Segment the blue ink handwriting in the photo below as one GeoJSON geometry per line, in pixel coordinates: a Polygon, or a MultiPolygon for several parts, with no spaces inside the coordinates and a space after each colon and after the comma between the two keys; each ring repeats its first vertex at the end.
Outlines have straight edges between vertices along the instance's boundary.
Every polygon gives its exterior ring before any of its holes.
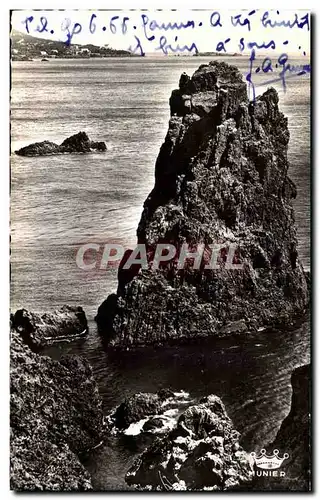
{"type": "Polygon", "coordinates": [[[72,24],[71,19],[67,18],[62,22],[61,29],[62,31],[66,31],[66,34],[67,38],[65,42],[66,46],[70,46],[74,35],[81,33],[82,29],[82,28],[81,24],[77,23],[78,22],[72,24]],[[71,26],[71,31],[70,29],[71,26]]]}
{"type": "MultiPolygon", "coordinates": [[[[286,81],[292,75],[300,76],[311,72],[310,64],[294,65],[290,61],[287,52],[281,54],[276,61],[273,55],[268,54],[262,60],[258,55],[260,51],[273,53],[278,48],[278,54],[282,50],[297,52],[297,48],[306,57],[308,48],[298,44],[296,40],[296,33],[289,38],[288,30],[310,31],[310,14],[305,11],[284,14],[277,10],[267,11],[254,9],[246,11],[237,11],[232,15],[228,15],[223,11],[204,11],[196,16],[183,19],[177,12],[170,14],[170,20],[157,19],[157,14],[146,11],[133,14],[131,10],[127,16],[108,14],[104,11],[88,12],[88,19],[80,22],[76,22],[68,18],[64,19],[60,27],[61,39],[69,47],[80,34],[96,36],[105,32],[110,35],[132,37],[128,40],[129,50],[134,55],[145,56],[147,52],[160,52],[165,55],[179,54],[196,55],[200,53],[200,43],[197,37],[197,32],[206,28],[208,35],[212,36],[211,45],[216,52],[223,54],[232,53],[238,47],[241,54],[248,53],[249,65],[246,77],[249,89],[255,100],[255,92],[254,75],[260,72],[268,74],[272,72],[275,76],[274,81],[280,81],[285,92],[287,86],[286,81]],[[281,43],[278,35],[263,38],[263,29],[287,30],[281,43]],[[222,27],[228,27],[232,30],[223,39],[219,32],[222,27]],[[261,36],[259,41],[253,34],[253,27],[260,30],[261,36]],[[184,34],[183,41],[178,41],[178,33],[184,34]],[[238,38],[239,31],[245,31],[245,36],[238,38]],[[233,35],[236,28],[237,36],[233,35]]],[[[45,11],[45,16],[35,12],[21,21],[26,33],[57,33],[57,27],[53,26],[55,31],[48,26],[52,24],[49,11],[45,11]]]]}
{"type": "MultiPolygon", "coordinates": [[[[165,36],[161,36],[160,38],[159,45],[155,50],[162,50],[162,52],[166,55],[171,52],[172,53],[181,53],[186,51],[190,53],[194,52],[196,55],[199,52],[197,47],[195,43],[194,42],[189,46],[185,45],[181,46],[177,45],[173,47],[172,45],[167,42],[167,38],[165,36]]],[[[178,37],[175,37],[175,42],[177,42],[178,37]]]]}
{"type": "Polygon", "coordinates": [[[301,76],[311,72],[311,64],[297,65],[293,65],[288,62],[289,56],[285,53],[281,54],[277,59],[277,62],[273,63],[270,57],[267,57],[263,59],[261,66],[257,66],[254,71],[253,63],[256,59],[256,53],[254,48],[253,48],[250,55],[249,62],[249,70],[246,76],[249,88],[249,96],[252,90],[252,98],[255,102],[256,91],[255,93],[255,86],[252,80],[253,73],[258,73],[261,71],[264,73],[274,72],[276,69],[278,72],[277,76],[273,79],[262,83],[265,85],[272,83],[281,82],[284,91],[286,91],[287,86],[286,81],[289,75],[294,76],[292,75],[301,76]]]}
{"type": "Polygon", "coordinates": [[[190,28],[195,29],[195,23],[192,19],[185,22],[181,21],[177,22],[172,22],[170,21],[166,23],[162,22],[158,22],[157,20],[153,19],[149,20],[148,16],[145,14],[141,14],[143,28],[144,30],[144,35],[148,41],[154,40],[155,36],[147,33],[147,30],[154,32],[154,31],[159,30],[167,31],[171,30],[181,30],[190,28]]]}
{"type": "MultiPolygon", "coordinates": [[[[274,20],[268,19],[270,15],[268,11],[265,11],[261,19],[261,22],[264,28],[271,27],[271,28],[282,27],[294,28],[295,27],[302,29],[306,26],[308,31],[310,30],[309,18],[309,14],[306,14],[300,18],[296,12],[293,20],[274,20]]],[[[277,14],[280,15],[280,11],[277,11],[277,14]]]]}
{"type": "Polygon", "coordinates": [[[248,17],[246,17],[242,19],[243,14],[239,14],[235,16],[231,16],[231,22],[234,27],[240,26],[244,27],[246,26],[248,27],[248,31],[251,31],[251,25],[249,17],[256,13],[255,9],[254,11],[253,9],[250,13],[249,11],[248,17]]]}
{"type": "Polygon", "coordinates": [[[210,17],[210,23],[212,27],[218,27],[216,26],[222,27],[221,20],[220,22],[220,17],[221,17],[219,12],[216,11],[212,13],[210,17]]]}

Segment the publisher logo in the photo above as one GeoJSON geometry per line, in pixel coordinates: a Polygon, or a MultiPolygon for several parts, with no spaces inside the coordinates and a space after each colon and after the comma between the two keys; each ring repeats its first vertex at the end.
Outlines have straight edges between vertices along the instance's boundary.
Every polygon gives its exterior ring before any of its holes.
{"type": "Polygon", "coordinates": [[[281,458],[277,449],[273,450],[273,455],[267,455],[266,449],[261,449],[260,454],[256,454],[255,452],[251,452],[250,456],[254,459],[256,467],[255,475],[259,477],[263,476],[264,477],[285,477],[285,472],[279,470],[285,460],[289,458],[288,453],[284,453],[283,457],[281,458]]]}

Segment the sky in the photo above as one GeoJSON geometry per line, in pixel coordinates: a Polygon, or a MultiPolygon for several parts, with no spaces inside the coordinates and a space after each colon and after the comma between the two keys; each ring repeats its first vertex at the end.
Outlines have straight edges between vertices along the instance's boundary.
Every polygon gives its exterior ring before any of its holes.
{"type": "Polygon", "coordinates": [[[237,52],[250,53],[253,46],[257,53],[284,53],[310,57],[310,35],[311,19],[308,11],[271,10],[267,13],[266,9],[224,10],[127,10],[48,10],[44,11],[16,10],[12,12],[12,28],[25,33],[29,30],[30,35],[58,40],[68,41],[72,44],[84,44],[91,43],[98,46],[108,45],[116,49],[130,49],[140,55],[144,53],[158,55],[177,53],[188,55],[195,52],[195,46],[200,52],[217,51],[232,53],[237,52]],[[26,23],[27,18],[34,18],[26,23]]]}

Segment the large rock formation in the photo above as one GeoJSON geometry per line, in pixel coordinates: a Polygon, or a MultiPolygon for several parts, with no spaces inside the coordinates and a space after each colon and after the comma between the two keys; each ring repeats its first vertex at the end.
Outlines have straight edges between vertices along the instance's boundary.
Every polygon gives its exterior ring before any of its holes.
{"type": "Polygon", "coordinates": [[[251,482],[253,473],[253,462],[249,455],[239,445],[240,434],[235,430],[222,402],[217,396],[211,395],[201,400],[199,404],[191,406],[182,413],[175,428],[162,438],[157,438],[154,442],[134,463],[126,475],[126,481],[131,485],[135,485],[137,489],[158,491],[175,490],[187,490],[192,491],[203,490],[222,491],[238,489],[251,482]]]}
{"type": "Polygon", "coordinates": [[[63,358],[59,362],[33,352],[24,344],[20,334],[13,330],[11,336],[10,393],[10,443],[11,447],[10,468],[10,481],[11,489],[21,491],[43,491],[92,490],[90,477],[79,460],[78,455],[98,445],[101,441],[103,434],[103,416],[101,402],[91,369],[87,362],[76,356],[63,358]]]}
{"type": "Polygon", "coordinates": [[[87,335],[88,331],[88,326],[86,317],[82,307],[74,307],[66,305],[55,311],[50,313],[45,313],[41,315],[37,313],[30,312],[24,309],[17,310],[11,317],[12,326],[21,336],[26,343],[32,348],[44,347],[59,342],[69,342],[78,339],[87,335]]]}
{"type": "Polygon", "coordinates": [[[26,146],[15,152],[17,155],[24,156],[36,156],[51,155],[69,153],[87,153],[93,151],[106,151],[106,144],[102,141],[94,142],[96,141],[91,141],[85,132],[80,132],[67,138],[59,145],[49,141],[44,141],[26,146]]]}
{"type": "Polygon", "coordinates": [[[144,204],[144,208],[137,232],[138,244],[146,244],[150,269],[140,270],[138,265],[128,270],[119,269],[119,289],[100,306],[96,317],[100,331],[106,333],[112,345],[125,347],[190,339],[237,331],[237,323],[243,329],[291,323],[294,317],[303,314],[308,302],[308,292],[305,274],[297,254],[297,243],[292,200],[297,195],[295,186],[288,176],[287,152],[289,139],[288,120],[279,110],[277,92],[271,88],[253,102],[248,101],[246,86],[237,68],[223,63],[212,62],[199,68],[190,79],[185,73],[180,78],[179,89],[173,91],[170,101],[171,115],[168,132],[156,162],[154,187],[144,204]],[[199,243],[205,245],[204,256],[200,269],[192,269],[193,261],[189,262],[179,270],[175,258],[157,270],[152,270],[152,261],[157,243],[173,244],[179,250],[185,242],[193,252],[199,243]],[[204,269],[204,263],[211,259],[209,244],[222,244],[217,269],[204,269]],[[232,263],[243,263],[243,269],[231,269],[227,262],[227,253],[231,243],[237,248],[232,263]]]}

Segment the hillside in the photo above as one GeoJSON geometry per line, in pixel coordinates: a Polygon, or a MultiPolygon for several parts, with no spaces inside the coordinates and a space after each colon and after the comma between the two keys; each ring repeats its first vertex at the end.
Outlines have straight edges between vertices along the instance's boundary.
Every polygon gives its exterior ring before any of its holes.
{"type": "Polygon", "coordinates": [[[13,30],[11,34],[11,54],[12,60],[20,60],[60,58],[81,58],[104,57],[127,57],[132,55],[129,51],[120,50],[116,50],[106,46],[99,47],[91,44],[85,45],[75,45],[68,46],[63,42],[34,37],[30,35],[21,33],[15,30],[13,30]]]}

